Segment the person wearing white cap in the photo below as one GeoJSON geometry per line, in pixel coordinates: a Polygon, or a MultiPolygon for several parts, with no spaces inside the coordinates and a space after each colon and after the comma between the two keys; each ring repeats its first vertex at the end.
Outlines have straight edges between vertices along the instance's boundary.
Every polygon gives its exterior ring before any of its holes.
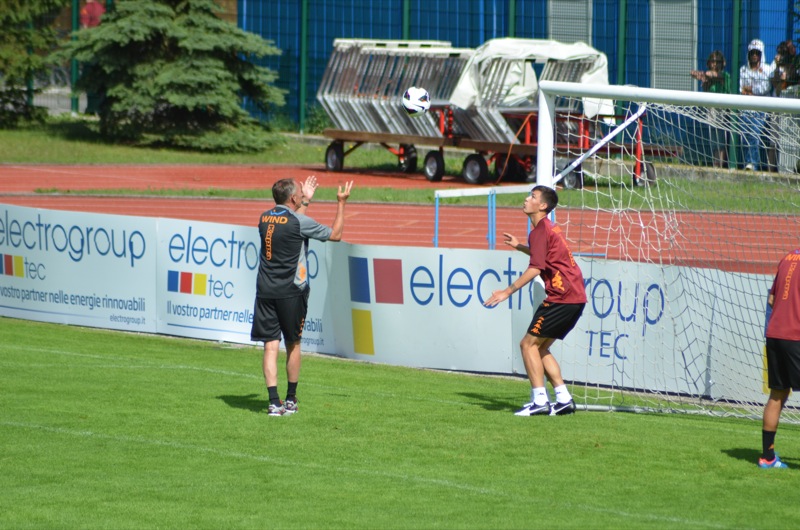
{"type": "MultiPolygon", "coordinates": [[[[772,66],[764,62],[764,43],[758,39],[753,39],[748,46],[747,63],[740,68],[739,75],[739,92],[744,95],[767,96],[771,95],[771,88],[772,66]]],[[[764,113],[753,111],[744,111],[742,117],[745,124],[747,124],[746,131],[743,135],[744,161],[746,170],[752,170],[759,169],[761,164],[760,147],[760,139],[764,125],[765,119],[764,113]]]]}

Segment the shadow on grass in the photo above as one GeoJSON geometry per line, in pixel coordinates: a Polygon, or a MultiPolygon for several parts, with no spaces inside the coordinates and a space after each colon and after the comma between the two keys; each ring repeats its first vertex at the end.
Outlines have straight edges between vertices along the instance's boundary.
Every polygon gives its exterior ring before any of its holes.
{"type": "MultiPolygon", "coordinates": [[[[757,463],[761,455],[760,451],[754,448],[733,448],[731,449],[723,449],[722,452],[727,454],[729,457],[745,461],[754,465],[757,463]]],[[[782,460],[786,461],[783,457],[782,460]]]]}
{"type": "Polygon", "coordinates": [[[522,403],[519,399],[514,400],[500,396],[495,396],[487,394],[483,394],[468,392],[459,392],[458,394],[471,400],[470,404],[477,405],[487,410],[496,411],[514,411],[520,408],[522,403]]]}
{"type": "Polygon", "coordinates": [[[761,455],[760,451],[754,448],[733,448],[729,449],[722,449],[722,452],[728,455],[729,457],[753,463],[756,463],[761,455]]]}
{"type": "Polygon", "coordinates": [[[77,142],[112,145],[99,133],[99,126],[97,122],[91,121],[63,120],[49,121],[45,126],[45,130],[50,134],[58,137],[64,140],[77,142]]]}
{"type": "MultiPolygon", "coordinates": [[[[730,449],[724,449],[721,451],[730,457],[745,461],[756,465],[762,453],[756,448],[734,448],[730,449]]],[[[792,468],[796,467],[800,464],[800,460],[793,458],[787,458],[781,454],[781,460],[792,468]]]]}
{"type": "Polygon", "coordinates": [[[268,406],[268,400],[264,398],[258,398],[259,394],[250,394],[241,396],[229,395],[225,395],[217,396],[217,398],[225,402],[228,406],[245,410],[248,410],[252,412],[259,413],[266,411],[268,406]]]}

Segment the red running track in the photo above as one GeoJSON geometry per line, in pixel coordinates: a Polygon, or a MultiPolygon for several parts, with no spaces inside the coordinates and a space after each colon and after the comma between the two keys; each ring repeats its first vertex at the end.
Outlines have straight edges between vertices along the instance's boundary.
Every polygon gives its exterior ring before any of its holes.
{"type": "MultiPolygon", "coordinates": [[[[380,204],[357,203],[358,187],[423,188],[433,190],[470,186],[454,179],[432,184],[422,177],[400,174],[330,173],[320,167],[260,166],[15,166],[0,166],[0,203],[61,210],[175,218],[254,226],[260,213],[272,204],[268,189],[276,178],[292,177],[302,179],[314,173],[322,186],[331,187],[352,179],[355,183],[354,193],[347,207],[344,240],[352,243],[376,245],[433,246],[435,210],[432,205],[380,204]],[[84,196],[73,194],[83,189],[207,189],[211,188],[264,189],[265,200],[250,200],[211,198],[175,198],[116,196],[84,196]],[[60,190],[60,195],[40,195],[36,190],[60,190]]],[[[628,255],[633,260],[717,268],[733,271],[772,274],[780,257],[797,246],[800,218],[787,216],[764,218],[754,215],[680,213],[665,215],[654,212],[603,212],[562,208],[557,211],[557,221],[563,228],[574,252],[602,255],[616,260],[628,255]]],[[[487,249],[487,208],[447,206],[440,208],[439,247],[487,249]]],[[[495,238],[499,248],[507,248],[502,243],[502,232],[511,232],[522,239],[527,229],[527,220],[518,208],[497,208],[495,238]]],[[[316,201],[307,212],[320,222],[331,224],[335,213],[335,203],[316,201]]]]}
{"type": "MultiPolygon", "coordinates": [[[[358,203],[358,187],[417,188],[430,189],[432,198],[435,190],[474,187],[450,176],[437,183],[431,183],[421,175],[406,175],[401,173],[329,172],[322,167],[266,166],[64,166],[0,165],[0,202],[25,206],[65,210],[190,219],[253,226],[260,214],[272,203],[269,189],[276,179],[292,177],[302,180],[314,174],[322,187],[334,187],[353,179],[355,187],[346,212],[345,241],[358,244],[424,246],[433,246],[435,210],[433,206],[358,203]],[[103,197],[78,195],[83,190],[119,189],[142,190],[167,189],[213,189],[264,189],[264,200],[138,197],[124,196],[103,197]],[[41,195],[36,190],[59,191],[60,195],[41,195]]],[[[441,208],[439,246],[459,248],[488,248],[486,208],[453,207],[441,208]]],[[[527,226],[527,219],[518,211],[504,209],[498,212],[497,228],[501,231],[511,231],[523,236],[527,226]]],[[[308,213],[320,222],[331,224],[335,214],[335,203],[316,201],[308,213]]]]}
{"type": "Polygon", "coordinates": [[[292,177],[303,181],[308,175],[315,175],[322,187],[333,187],[353,179],[358,187],[414,188],[440,189],[473,187],[449,175],[437,183],[431,183],[421,174],[408,175],[401,173],[329,172],[320,166],[241,165],[215,166],[100,166],[0,165],[0,193],[30,193],[36,190],[59,190],[65,192],[86,190],[115,189],[145,190],[166,189],[264,189],[268,193],[275,179],[292,177]]]}

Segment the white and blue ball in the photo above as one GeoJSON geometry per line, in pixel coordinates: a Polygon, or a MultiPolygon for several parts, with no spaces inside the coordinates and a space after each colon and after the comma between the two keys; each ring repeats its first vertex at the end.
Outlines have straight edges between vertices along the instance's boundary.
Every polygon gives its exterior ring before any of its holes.
{"type": "Polygon", "coordinates": [[[405,92],[402,99],[402,105],[408,115],[412,117],[419,117],[426,113],[430,107],[430,97],[428,93],[424,88],[416,87],[410,87],[405,92]]]}

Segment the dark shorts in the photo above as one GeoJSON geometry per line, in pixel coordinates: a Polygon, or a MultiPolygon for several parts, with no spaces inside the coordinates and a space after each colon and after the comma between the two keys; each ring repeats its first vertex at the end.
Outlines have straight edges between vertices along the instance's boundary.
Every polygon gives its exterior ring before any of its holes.
{"type": "Polygon", "coordinates": [[[777,390],[800,390],[800,341],[767,338],[766,343],[768,375],[768,385],[770,389],[777,390]]]}
{"type": "Polygon", "coordinates": [[[562,339],[573,329],[581,316],[586,304],[563,304],[543,302],[536,311],[530,324],[528,329],[528,333],[534,336],[547,338],[562,339]]]}
{"type": "Polygon", "coordinates": [[[254,317],[251,332],[251,341],[266,342],[283,339],[287,343],[297,343],[301,338],[308,307],[308,298],[309,294],[307,290],[304,294],[289,298],[278,299],[256,298],[254,309],[254,317]]]}

